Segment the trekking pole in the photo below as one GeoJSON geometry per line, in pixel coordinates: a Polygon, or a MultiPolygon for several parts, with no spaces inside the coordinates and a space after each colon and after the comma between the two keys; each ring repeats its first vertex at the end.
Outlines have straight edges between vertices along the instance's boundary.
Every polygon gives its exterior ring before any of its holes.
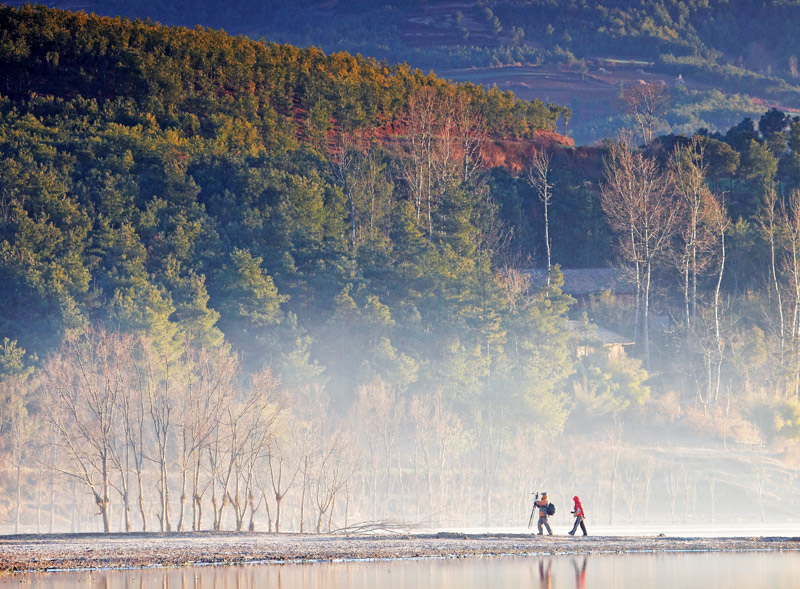
{"type": "Polygon", "coordinates": [[[535,499],[529,519],[528,525],[528,529],[531,529],[533,524],[534,515],[536,510],[536,501],[538,501],[539,496],[539,492],[535,493],[535,499]]]}

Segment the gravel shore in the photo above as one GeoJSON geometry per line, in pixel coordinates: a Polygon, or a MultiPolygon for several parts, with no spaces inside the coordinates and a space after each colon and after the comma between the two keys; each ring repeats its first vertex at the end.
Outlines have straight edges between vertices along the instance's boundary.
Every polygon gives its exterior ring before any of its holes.
{"type": "Polygon", "coordinates": [[[334,535],[183,533],[132,533],[128,534],[77,534],[0,536],[0,572],[100,569],[270,562],[311,562],[368,559],[449,558],[500,555],[634,553],[647,552],[714,551],[765,551],[800,550],[800,538],[785,537],[721,538],[674,537],[533,536],[528,534],[463,534],[451,533],[399,535],[334,535]]]}

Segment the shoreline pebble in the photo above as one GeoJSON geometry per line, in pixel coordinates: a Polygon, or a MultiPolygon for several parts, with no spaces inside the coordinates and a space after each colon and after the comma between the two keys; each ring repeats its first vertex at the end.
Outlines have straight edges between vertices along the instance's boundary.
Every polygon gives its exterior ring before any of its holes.
{"type": "Polygon", "coordinates": [[[800,551],[800,537],[738,537],[716,538],[653,536],[596,536],[582,537],[560,536],[534,536],[527,534],[469,534],[459,533],[376,535],[325,535],[295,534],[187,532],[181,533],[74,534],[0,536],[0,569],[1,573],[80,570],[274,563],[334,562],[356,560],[380,560],[477,557],[550,554],[559,555],[577,554],[679,552],[800,551]]]}

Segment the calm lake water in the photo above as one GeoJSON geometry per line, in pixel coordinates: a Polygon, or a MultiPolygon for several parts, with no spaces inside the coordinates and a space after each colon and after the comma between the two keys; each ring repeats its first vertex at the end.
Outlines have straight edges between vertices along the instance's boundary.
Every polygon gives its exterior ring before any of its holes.
{"type": "Polygon", "coordinates": [[[405,589],[419,588],[432,589],[591,588],[733,588],[795,588],[800,586],[800,552],[750,552],[746,553],[688,553],[526,557],[508,557],[326,563],[278,565],[257,565],[111,571],[37,573],[0,577],[0,587],[31,586],[56,589],[142,589],[149,588],[172,589],[405,589]]]}

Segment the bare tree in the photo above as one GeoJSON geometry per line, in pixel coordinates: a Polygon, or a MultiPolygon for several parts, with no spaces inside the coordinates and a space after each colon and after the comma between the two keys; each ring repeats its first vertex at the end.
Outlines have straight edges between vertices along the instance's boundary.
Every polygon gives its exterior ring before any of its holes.
{"type": "Polygon", "coordinates": [[[546,282],[549,289],[550,283],[551,261],[551,245],[549,227],[549,208],[552,198],[552,185],[549,180],[550,160],[550,155],[543,150],[537,150],[534,155],[530,166],[527,171],[527,181],[536,191],[538,196],[544,207],[545,233],[545,240],[547,260],[547,277],[546,282]]]}
{"type": "Polygon", "coordinates": [[[310,499],[312,470],[320,445],[319,440],[324,438],[324,429],[328,422],[327,417],[323,419],[320,415],[327,416],[330,412],[330,401],[323,388],[319,383],[315,384],[301,391],[296,391],[295,416],[298,421],[295,438],[299,456],[301,479],[301,494],[299,502],[299,530],[301,534],[305,531],[306,507],[310,499]]]}
{"type": "Polygon", "coordinates": [[[489,526],[492,520],[492,494],[496,481],[504,448],[504,417],[502,409],[495,411],[490,406],[484,410],[474,409],[472,416],[472,428],[481,471],[481,496],[483,507],[483,515],[484,525],[489,526]]]}
{"type": "Polygon", "coordinates": [[[779,323],[778,330],[780,345],[780,366],[784,366],[785,340],[785,322],[781,288],[777,271],[778,264],[777,257],[778,242],[777,238],[780,231],[779,214],[778,210],[779,198],[774,186],[770,185],[766,190],[764,196],[764,213],[761,222],[761,226],[768,239],[770,250],[770,269],[771,285],[774,292],[779,323]]]}
{"type": "Polygon", "coordinates": [[[622,243],[622,251],[626,258],[635,264],[637,269],[637,284],[641,283],[643,294],[643,338],[646,363],[649,367],[649,314],[653,265],[668,247],[676,229],[679,210],[671,189],[671,176],[660,172],[654,161],[633,150],[628,141],[623,139],[612,145],[605,163],[605,182],[602,188],[601,204],[612,228],[628,236],[622,243]]]}
{"type": "Polygon", "coordinates": [[[374,144],[371,149],[360,155],[360,159],[355,167],[351,182],[353,189],[359,196],[359,203],[356,210],[361,219],[358,241],[373,240],[381,236],[388,236],[390,229],[393,202],[392,197],[393,185],[384,172],[386,165],[382,160],[381,147],[374,144]]]}
{"type": "Polygon", "coordinates": [[[350,210],[351,234],[351,247],[356,248],[356,226],[357,222],[356,201],[352,179],[353,170],[360,163],[360,153],[363,149],[360,136],[355,133],[340,129],[336,136],[335,148],[330,158],[331,168],[335,179],[341,187],[348,202],[350,210]]]}
{"type": "Polygon", "coordinates": [[[0,379],[0,433],[2,433],[7,451],[7,460],[14,472],[15,485],[14,516],[14,528],[16,534],[20,533],[20,526],[22,499],[22,472],[27,463],[38,426],[36,419],[30,415],[26,406],[26,399],[28,391],[31,385],[28,374],[19,374],[0,379]]]}
{"type": "MultiPolygon", "coordinates": [[[[55,439],[56,432],[49,426],[42,424],[38,431],[40,435],[36,438],[39,445],[39,460],[43,470],[49,473],[49,479],[48,483],[49,491],[48,505],[49,503],[48,533],[55,533],[56,505],[56,488],[57,472],[56,465],[60,463],[62,459],[60,452],[55,439]]],[[[61,485],[59,488],[64,489],[61,485]]]]}
{"type": "Polygon", "coordinates": [[[447,485],[450,478],[448,471],[456,466],[465,454],[472,448],[474,443],[471,435],[465,428],[457,415],[440,394],[430,396],[416,396],[410,401],[409,412],[414,430],[414,459],[415,479],[417,487],[417,511],[420,512],[421,488],[425,488],[426,502],[430,510],[429,517],[436,512],[441,520],[449,491],[447,485]]]}
{"type": "Polygon", "coordinates": [[[256,485],[255,476],[256,465],[266,452],[272,433],[272,426],[280,410],[281,405],[277,397],[277,384],[270,370],[266,369],[253,377],[250,384],[238,399],[233,399],[222,408],[218,425],[214,430],[207,451],[212,477],[212,505],[214,513],[214,530],[222,529],[226,507],[233,506],[235,528],[241,531],[248,506],[255,510],[257,502],[250,495],[256,485]]]}
{"type": "Polygon", "coordinates": [[[678,231],[683,247],[679,257],[684,279],[684,299],[686,327],[690,328],[692,323],[697,316],[697,304],[698,292],[697,288],[698,274],[707,269],[711,262],[712,247],[715,240],[715,233],[711,217],[715,209],[712,202],[713,197],[706,183],[706,167],[703,157],[703,145],[697,137],[693,137],[691,144],[674,152],[670,161],[670,168],[674,181],[674,186],[680,205],[681,217],[678,221],[678,231]]]}
{"type": "Polygon", "coordinates": [[[671,522],[676,524],[676,512],[677,502],[682,480],[685,476],[685,466],[673,460],[669,465],[665,477],[665,486],[669,500],[671,517],[671,522]]]}
{"type": "Polygon", "coordinates": [[[160,352],[152,342],[142,339],[141,357],[142,356],[140,373],[141,383],[155,447],[155,455],[149,456],[149,460],[156,464],[158,471],[157,487],[159,495],[159,507],[156,515],[162,532],[172,530],[170,515],[170,465],[171,457],[169,453],[174,424],[174,414],[178,399],[179,388],[172,363],[166,355],[160,352]]]}
{"type": "Polygon", "coordinates": [[[686,522],[689,520],[690,510],[693,515],[696,510],[697,486],[697,482],[690,474],[687,470],[682,470],[682,480],[685,496],[683,521],[686,522]]]}
{"type": "Polygon", "coordinates": [[[716,473],[712,471],[706,480],[709,488],[710,508],[710,520],[712,524],[714,523],[716,514],[717,490],[717,484],[719,481],[717,478],[716,473]]]}
{"type": "Polygon", "coordinates": [[[270,369],[267,368],[254,375],[247,389],[245,398],[240,404],[240,408],[232,422],[232,432],[235,443],[232,447],[236,473],[233,490],[229,492],[230,501],[233,505],[236,519],[236,531],[242,531],[247,508],[250,509],[250,531],[254,526],[254,516],[258,503],[254,499],[256,485],[255,474],[267,452],[274,433],[274,423],[283,409],[283,403],[278,393],[278,384],[270,369]]]}
{"type": "Polygon", "coordinates": [[[368,469],[368,479],[366,493],[371,501],[371,517],[373,521],[386,520],[388,502],[399,482],[399,475],[394,477],[392,467],[396,462],[397,442],[399,435],[399,421],[405,413],[404,403],[396,394],[395,390],[386,383],[379,380],[368,385],[360,387],[358,400],[352,410],[351,424],[369,423],[370,427],[363,430],[359,439],[365,446],[368,469]]]}
{"type": "Polygon", "coordinates": [[[719,251],[718,258],[719,264],[714,294],[714,317],[716,352],[716,372],[714,384],[714,397],[715,403],[719,396],[721,381],[721,373],[724,356],[724,345],[721,332],[721,314],[722,310],[721,289],[726,260],[726,249],[725,234],[729,225],[729,219],[724,205],[724,201],[720,196],[720,200],[712,199],[709,203],[711,209],[710,215],[718,237],[719,251]]]}
{"type": "Polygon", "coordinates": [[[125,384],[123,376],[128,372],[134,338],[96,329],[88,329],[77,337],[67,340],[58,353],[47,360],[42,382],[43,408],[48,420],[58,433],[69,460],[68,464],[58,467],[61,472],[82,482],[92,494],[102,519],[104,532],[110,531],[111,513],[111,500],[110,496],[113,443],[113,437],[119,434],[118,402],[122,395],[125,384]]]}
{"type": "Polygon", "coordinates": [[[651,454],[647,454],[644,458],[643,488],[642,492],[644,500],[643,519],[645,522],[648,520],[649,508],[652,490],[652,482],[654,478],[656,470],[656,464],[651,454]]]}
{"type": "Polygon", "coordinates": [[[331,154],[331,167],[334,178],[347,199],[350,212],[351,247],[355,247],[367,241],[374,239],[382,233],[388,235],[392,202],[392,184],[384,172],[386,164],[382,160],[382,147],[378,144],[371,144],[359,133],[341,131],[337,138],[336,150],[331,154]]]}
{"type": "Polygon", "coordinates": [[[781,220],[786,234],[785,247],[787,251],[787,259],[788,272],[791,279],[793,300],[792,309],[792,321],[791,336],[793,345],[794,367],[794,373],[793,396],[797,399],[800,394],[800,190],[796,189],[789,194],[786,205],[781,208],[781,220]]]}
{"type": "Polygon", "coordinates": [[[753,462],[755,482],[756,482],[758,504],[760,508],[760,519],[763,523],[765,519],[765,505],[764,496],[769,480],[769,472],[767,466],[767,456],[762,446],[758,451],[756,458],[753,462]]]}
{"type": "Polygon", "coordinates": [[[609,495],[610,499],[609,512],[609,522],[612,526],[615,522],[616,484],[618,471],[618,467],[622,446],[622,442],[623,422],[616,413],[613,426],[609,429],[608,436],[608,446],[610,466],[609,471],[609,495]]]}
{"type": "Polygon", "coordinates": [[[434,214],[447,190],[462,183],[473,183],[482,164],[481,148],[485,138],[485,126],[482,116],[473,104],[467,92],[459,92],[455,96],[426,85],[409,98],[405,129],[404,148],[407,156],[404,163],[403,174],[418,220],[424,217],[429,235],[433,233],[434,214]]]}
{"type": "MultiPolygon", "coordinates": [[[[508,471],[511,476],[511,488],[520,491],[514,494],[514,509],[511,516],[512,525],[517,525],[523,521],[528,522],[532,501],[533,494],[539,490],[546,477],[547,460],[544,459],[548,453],[541,451],[546,443],[546,439],[537,429],[526,426],[518,426],[510,443],[508,455],[509,462],[508,471]]],[[[576,456],[570,454],[570,459],[576,456]]]]}
{"type": "Polygon", "coordinates": [[[183,376],[180,386],[180,400],[175,419],[177,428],[178,446],[177,460],[181,475],[178,531],[183,531],[188,482],[191,481],[192,531],[199,531],[201,523],[203,486],[200,480],[202,468],[203,451],[218,424],[218,418],[233,395],[234,380],[237,373],[238,363],[235,357],[223,350],[211,350],[187,346],[182,354],[183,376]]]}
{"type": "Polygon", "coordinates": [[[120,397],[121,431],[116,435],[112,437],[110,460],[118,474],[117,480],[111,479],[112,487],[120,494],[122,517],[122,528],[126,532],[130,532],[132,528],[130,498],[130,484],[131,462],[134,458],[135,448],[129,443],[130,439],[128,410],[129,392],[132,387],[127,383],[120,397]]]}
{"type": "Polygon", "coordinates": [[[461,154],[461,168],[460,179],[462,183],[470,183],[474,181],[478,172],[484,165],[482,153],[482,147],[487,137],[484,118],[482,114],[464,92],[460,92],[455,96],[453,117],[455,128],[455,134],[461,154]]]}
{"type": "Polygon", "coordinates": [[[301,468],[301,462],[296,454],[292,455],[288,449],[292,447],[292,441],[283,441],[278,437],[271,439],[271,445],[267,456],[270,482],[272,494],[275,500],[276,507],[275,522],[275,532],[280,534],[281,526],[282,503],[290,489],[293,487],[301,468]],[[294,464],[291,463],[294,457],[294,464]]]}
{"type": "Polygon", "coordinates": [[[622,466],[622,478],[625,483],[623,491],[628,509],[628,522],[633,523],[637,514],[641,521],[647,521],[650,496],[655,469],[655,462],[649,454],[638,452],[629,452],[622,466]]]}
{"type": "Polygon", "coordinates": [[[625,484],[622,487],[622,493],[625,498],[625,502],[628,507],[628,523],[633,523],[634,513],[640,504],[639,501],[640,487],[642,486],[644,474],[638,461],[632,456],[628,456],[626,460],[623,461],[621,469],[622,479],[625,484]]]}
{"type": "Polygon", "coordinates": [[[635,84],[624,89],[622,99],[624,111],[633,116],[639,127],[644,142],[647,146],[652,142],[654,125],[659,116],[665,113],[670,102],[670,96],[667,86],[662,82],[647,83],[640,79],[640,84],[635,84]]]}
{"type": "Polygon", "coordinates": [[[316,455],[313,460],[312,483],[313,498],[317,509],[316,532],[321,534],[325,518],[327,514],[327,530],[331,530],[331,520],[336,499],[351,478],[356,464],[352,461],[354,449],[351,445],[347,432],[342,429],[338,429],[319,441],[316,455]]]}
{"type": "Polygon", "coordinates": [[[440,103],[436,90],[431,87],[424,87],[409,98],[405,145],[408,158],[403,174],[409,189],[417,220],[427,211],[427,226],[432,233],[432,216],[431,218],[434,179],[433,172],[434,144],[438,127],[440,103]]]}
{"type": "MultiPolygon", "coordinates": [[[[137,505],[143,533],[147,531],[147,515],[144,499],[144,474],[147,457],[146,453],[150,443],[149,431],[147,427],[146,392],[147,381],[143,377],[146,372],[140,362],[135,364],[135,368],[129,376],[131,380],[122,395],[120,404],[121,418],[126,447],[124,454],[125,460],[118,463],[118,469],[127,471],[123,476],[128,476],[132,473],[135,478],[137,487],[137,505]]],[[[129,500],[129,485],[126,484],[124,502],[129,500]]],[[[129,510],[128,504],[124,509],[129,510]]]]}

